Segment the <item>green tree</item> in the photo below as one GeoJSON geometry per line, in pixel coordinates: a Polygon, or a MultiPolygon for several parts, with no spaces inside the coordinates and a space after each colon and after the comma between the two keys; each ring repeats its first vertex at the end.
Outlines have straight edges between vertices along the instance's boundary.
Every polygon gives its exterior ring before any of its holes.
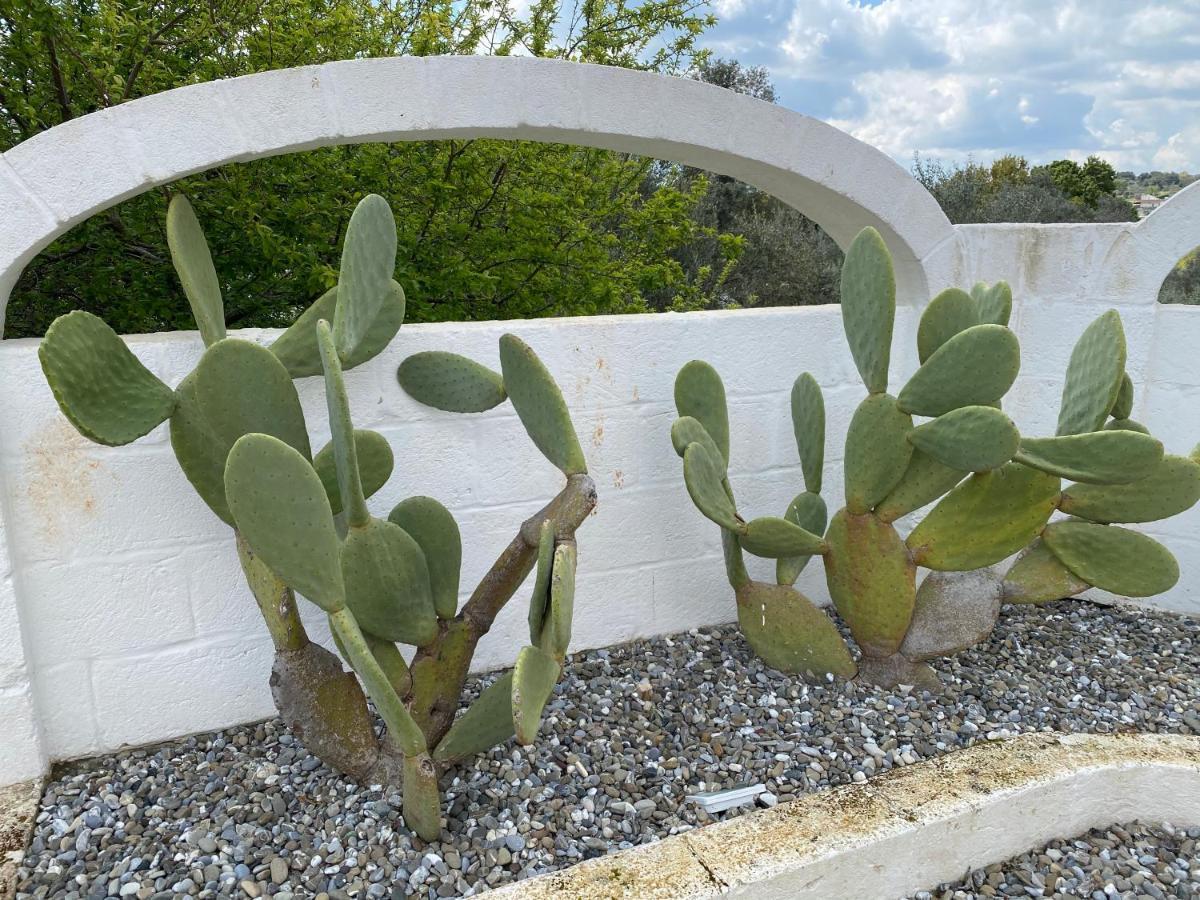
{"type": "MultiPolygon", "coordinates": [[[[386,195],[397,215],[401,245],[397,278],[407,287],[411,321],[506,318],[644,310],[650,293],[690,305],[704,305],[711,285],[684,269],[672,253],[706,231],[690,214],[706,190],[704,181],[644,189],[653,161],[600,150],[488,139],[336,147],[222,167],[170,185],[190,196],[216,250],[231,326],[285,325],[334,279],[343,222],[356,199],[372,190],[386,195]]],[[[679,74],[704,62],[696,41],[712,21],[703,0],[595,0],[573,5],[541,0],[520,15],[510,2],[387,0],[207,0],[0,0],[0,151],[73,117],[180,85],[284,67],[355,57],[516,52],[679,74]]],[[[16,286],[8,310],[6,337],[41,334],[56,315],[77,308],[96,312],[124,333],[191,327],[166,248],[164,220],[168,189],[128,200],[74,228],[33,260],[16,286]]]]}

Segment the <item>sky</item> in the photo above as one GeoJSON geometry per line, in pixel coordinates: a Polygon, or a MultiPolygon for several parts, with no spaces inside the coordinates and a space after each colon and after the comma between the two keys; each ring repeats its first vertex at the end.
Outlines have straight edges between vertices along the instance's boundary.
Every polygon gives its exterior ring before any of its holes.
{"type": "Polygon", "coordinates": [[[1030,163],[1098,154],[1120,170],[1167,170],[1200,172],[1200,0],[1004,0],[713,0],[719,22],[703,42],[715,55],[769,68],[782,105],[827,121],[890,154],[907,168],[916,152],[948,162],[987,161],[1009,152],[1025,156],[1030,163]]]}

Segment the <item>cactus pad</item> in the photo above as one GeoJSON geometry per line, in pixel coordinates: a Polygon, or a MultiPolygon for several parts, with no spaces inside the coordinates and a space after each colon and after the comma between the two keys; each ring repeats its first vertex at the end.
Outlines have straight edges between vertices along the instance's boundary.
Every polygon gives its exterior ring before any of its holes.
{"type": "Polygon", "coordinates": [[[1110,485],[1072,484],[1065,489],[1059,508],[1065,513],[1099,523],[1123,522],[1128,523],[1148,522],[1173,516],[1190,508],[1200,499],[1200,465],[1186,457],[1165,454],[1150,473],[1130,483],[1110,485]]]}
{"type": "Polygon", "coordinates": [[[702,361],[694,360],[685,364],[678,373],[674,386],[674,399],[678,414],[681,418],[689,416],[698,420],[717,445],[724,463],[728,463],[730,456],[729,421],[724,387],[719,375],[713,367],[702,361]]]}
{"type": "Polygon", "coordinates": [[[904,543],[893,527],[870,514],[855,515],[844,509],[834,515],[826,534],[828,552],[824,558],[828,588],[838,612],[846,622],[864,655],[871,657],[887,657],[898,651],[910,624],[915,602],[915,567],[904,543]]]}
{"type": "Polygon", "coordinates": [[[908,467],[899,483],[874,509],[874,514],[884,522],[891,522],[934,501],[950,490],[969,474],[969,470],[955,469],[945,465],[922,450],[914,448],[908,467]]]}
{"type": "Polygon", "coordinates": [[[175,393],[144,366],[109,326],[96,316],[82,311],[75,311],[55,319],[38,348],[39,360],[48,383],[63,414],[84,437],[101,444],[116,446],[127,444],[148,433],[172,415],[177,402],[175,393]]]}
{"type": "Polygon", "coordinates": [[[1144,425],[1131,419],[1125,418],[1120,419],[1112,419],[1107,422],[1104,427],[1105,430],[1123,430],[1139,432],[1143,434],[1150,434],[1149,429],[1144,425]]]}
{"type": "Polygon", "coordinates": [[[502,376],[469,358],[445,351],[427,351],[411,355],[400,364],[397,373],[398,381],[405,392],[422,404],[449,412],[470,413],[486,411],[502,403],[507,397],[502,376]]]}
{"type": "Polygon", "coordinates": [[[684,457],[684,479],[689,495],[702,514],[723,528],[738,532],[744,528],[729,493],[724,486],[725,471],[722,459],[712,454],[703,444],[693,443],[686,449],[684,457]]]}
{"type": "Polygon", "coordinates": [[[325,391],[338,489],[347,522],[351,527],[365,526],[371,518],[366,506],[361,473],[358,462],[357,447],[341,365],[335,347],[335,341],[328,322],[322,320],[317,323],[316,332],[324,370],[325,391]]]}
{"type": "Polygon", "coordinates": [[[423,552],[415,540],[400,527],[388,521],[372,518],[365,525],[349,528],[341,550],[341,566],[346,595],[346,604],[364,631],[382,639],[422,646],[434,639],[438,631],[429,574],[423,552]]]}
{"type": "Polygon", "coordinates": [[[1061,436],[1087,433],[1100,429],[1116,401],[1125,372],[1126,344],[1120,317],[1115,310],[1110,310],[1092,322],[1077,341],[1070,358],[1065,378],[1056,433],[1061,436]]]}
{"type": "Polygon", "coordinates": [[[673,446],[677,454],[683,459],[688,445],[692,443],[700,443],[711,453],[714,458],[724,463],[724,457],[708,432],[698,420],[690,416],[683,416],[676,419],[672,425],[671,436],[673,446]]]}
{"type": "Polygon", "coordinates": [[[824,545],[820,537],[784,518],[767,516],[754,519],[747,523],[739,537],[742,546],[747,552],[762,557],[776,559],[823,552],[824,545]]]}
{"type": "MultiPolygon", "coordinates": [[[[798,495],[789,505],[784,518],[813,535],[822,535],[826,529],[828,515],[826,505],[820,495],[807,490],[798,495]]],[[[782,585],[793,585],[811,558],[812,554],[802,554],[795,556],[778,558],[776,570],[776,581],[782,585]]]]}
{"type": "Polygon", "coordinates": [[[1017,552],[1037,537],[1055,509],[1059,498],[1059,479],[1016,463],[1010,463],[997,470],[974,474],[947,494],[912,531],[906,543],[918,565],[937,570],[962,571],[991,565],[1017,552]]]}
{"type": "Polygon", "coordinates": [[[856,668],[845,642],[831,619],[804,596],[789,586],[751,582],[736,591],[738,619],[741,630],[754,651],[767,665],[784,672],[803,676],[815,683],[825,683],[826,674],[848,679],[854,676],[856,668]]]}
{"type": "Polygon", "coordinates": [[[241,436],[227,456],[224,479],[226,496],[235,524],[255,554],[287,585],[328,612],[343,607],[345,591],[339,559],[339,544],[325,490],[310,463],[291,446],[264,433],[241,436]]]}
{"type": "Polygon", "coordinates": [[[1105,430],[1051,438],[1023,439],[1015,459],[1027,465],[1058,476],[1092,484],[1124,484],[1148,476],[1161,461],[1163,454],[1162,444],[1151,436],[1129,430],[1105,430]]]}
{"type": "Polygon", "coordinates": [[[1179,579],[1178,563],[1166,548],[1148,536],[1116,526],[1069,520],[1053,523],[1046,527],[1043,538],[1050,550],[1077,577],[1094,586],[1119,595],[1134,597],[1150,596],[1171,589],[1179,579]]]}
{"type": "MultiPolygon", "coordinates": [[[[394,455],[385,437],[374,431],[355,429],[353,433],[358,466],[361,474],[361,484],[364,497],[370,497],[385,485],[393,471],[394,455]]],[[[334,446],[331,441],[314,456],[313,465],[328,494],[332,510],[335,515],[343,510],[334,454],[334,446]]]]}
{"type": "Polygon", "coordinates": [[[913,450],[906,437],[912,429],[912,417],[899,409],[895,398],[888,394],[874,393],[865,398],[854,413],[847,432],[844,461],[846,506],[854,514],[863,514],[884,498],[901,479],[908,465],[913,450]]]}
{"type": "Polygon", "coordinates": [[[1012,291],[1007,282],[999,281],[990,285],[983,282],[978,282],[972,287],[971,296],[977,304],[980,322],[1007,326],[1011,315],[1012,301],[1012,291]]]}
{"type": "Polygon", "coordinates": [[[372,194],[365,197],[358,203],[348,222],[343,248],[338,283],[338,298],[332,322],[335,341],[339,357],[344,361],[351,360],[363,344],[371,339],[372,329],[381,312],[390,301],[392,278],[394,274],[397,242],[395,221],[387,201],[379,195],[372,194]]]}
{"type": "Polygon", "coordinates": [[[226,337],[223,300],[218,277],[213,264],[210,251],[199,222],[189,201],[183,194],[177,194],[170,201],[166,221],[167,240],[173,264],[191,308],[193,316],[205,345],[209,346],[226,337]]]}
{"type": "MultiPolygon", "coordinates": [[[[310,306],[268,349],[284,364],[293,378],[319,375],[323,370],[316,342],[315,325],[320,320],[334,321],[339,290],[335,287],[327,291],[310,306]]],[[[394,336],[404,321],[406,306],[404,291],[398,283],[392,280],[388,298],[378,311],[367,335],[350,356],[342,360],[343,370],[347,371],[372,359],[384,349],[394,336]]]]}
{"type": "Polygon", "coordinates": [[[248,341],[228,337],[214,344],[205,351],[195,371],[195,393],[203,418],[214,437],[228,448],[243,435],[253,433],[269,434],[289,444],[307,459],[312,458],[309,440],[298,395],[286,368],[265,348],[248,341]]]}
{"type": "Polygon", "coordinates": [[[1130,377],[1127,372],[1123,374],[1118,392],[1110,413],[1114,420],[1128,419],[1132,413],[1134,402],[1134,387],[1130,377]]]}
{"type": "Polygon", "coordinates": [[[480,695],[454,723],[434,751],[433,758],[439,762],[448,763],[467,758],[503,743],[514,734],[512,702],[512,685],[513,673],[509,670],[482,691],[480,695]]]}
{"type": "Polygon", "coordinates": [[[950,288],[937,295],[924,310],[919,322],[917,338],[919,361],[923,364],[944,344],[952,337],[980,323],[978,304],[970,295],[958,288],[950,288]]]}
{"type": "Polygon", "coordinates": [[[586,462],[563,397],[551,374],[529,346],[514,335],[506,334],[500,338],[500,357],[505,387],[516,411],[530,437],[543,455],[566,475],[587,473],[586,462]]]}
{"type": "Polygon", "coordinates": [[[824,460],[825,412],[822,393],[815,379],[807,372],[800,375],[794,383],[791,393],[791,418],[805,485],[808,491],[818,495],[821,491],[824,460]]]}
{"type": "Polygon", "coordinates": [[[424,496],[413,496],[402,501],[394,507],[388,517],[389,521],[400,527],[420,546],[425,558],[435,611],[440,618],[449,620],[454,617],[457,611],[462,552],[461,535],[457,524],[451,513],[436,499],[424,496]]]}
{"type": "Polygon", "coordinates": [[[170,438],[175,457],[187,479],[209,508],[228,525],[235,526],[225,495],[224,476],[228,447],[216,438],[203,418],[195,392],[195,373],[185,377],[176,390],[177,404],[170,420],[170,438]]]}
{"type": "Polygon", "coordinates": [[[577,545],[572,541],[563,541],[556,546],[553,558],[550,586],[548,615],[543,634],[543,649],[561,663],[571,640],[577,565],[577,545]]]}
{"type": "Polygon", "coordinates": [[[974,326],[958,333],[941,345],[916,371],[898,395],[899,406],[908,413],[926,416],[937,416],[963,406],[992,404],[1003,397],[1015,380],[1020,367],[1020,351],[1016,336],[1004,326],[987,324],[974,326]]]}
{"type": "Polygon", "coordinates": [[[511,703],[512,719],[517,740],[521,745],[530,745],[535,738],[540,724],[542,712],[552,692],[560,673],[560,665],[553,657],[533,645],[521,648],[513,673],[511,703]]]}
{"type": "Polygon", "coordinates": [[[1000,410],[986,406],[965,406],[951,411],[912,430],[907,437],[914,447],[951,469],[974,471],[983,471],[996,468],[1011,460],[1017,452],[1020,444],[1020,435],[1012,421],[1000,410]]]}
{"type": "Polygon", "coordinates": [[[1014,603],[1036,604],[1075,596],[1090,587],[1087,583],[1073,575],[1046,546],[1040,537],[1020,554],[1005,576],[1003,583],[1004,601],[1014,603]]]}
{"type": "Polygon", "coordinates": [[[555,537],[552,520],[548,519],[541,522],[535,580],[528,613],[528,621],[531,643],[536,645],[540,642],[542,633],[545,627],[550,601],[550,592],[555,544],[555,537]]]}
{"type": "Polygon", "coordinates": [[[895,314],[895,281],[891,258],[880,234],[873,228],[867,227],[859,233],[845,254],[840,283],[841,307],[845,335],[858,370],[868,391],[873,394],[887,391],[888,371],[895,314]]]}

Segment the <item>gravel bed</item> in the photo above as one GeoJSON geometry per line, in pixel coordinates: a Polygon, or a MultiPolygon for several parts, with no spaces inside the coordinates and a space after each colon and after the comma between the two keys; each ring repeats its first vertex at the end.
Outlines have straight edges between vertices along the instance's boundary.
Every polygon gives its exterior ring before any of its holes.
{"type": "Polygon", "coordinates": [[[1092,900],[1163,900],[1170,897],[1191,900],[1200,896],[1200,828],[1176,828],[1166,822],[1156,827],[1136,822],[1106,829],[1095,829],[1076,838],[1056,841],[1039,850],[968,873],[960,882],[940,885],[934,890],[919,892],[908,900],[976,900],[997,897],[1077,897],[1092,900]]]}
{"type": "Polygon", "coordinates": [[[946,687],[941,695],[840,684],[813,687],[763,666],[732,627],[706,629],[577,654],[570,660],[536,746],[524,750],[509,743],[443,779],[450,826],[442,840],[428,845],[406,832],[395,790],[349,784],[312,757],[276,720],[83,761],[65,768],[48,784],[30,848],[18,875],[19,896],[164,898],[173,894],[292,897],[447,897],[464,895],[695,827],[710,820],[684,796],[746,782],[765,782],[764,806],[970,745],[1032,731],[1200,733],[1200,621],[1159,613],[1065,601],[1040,608],[1007,607],[989,642],[936,665],[946,687]]]}

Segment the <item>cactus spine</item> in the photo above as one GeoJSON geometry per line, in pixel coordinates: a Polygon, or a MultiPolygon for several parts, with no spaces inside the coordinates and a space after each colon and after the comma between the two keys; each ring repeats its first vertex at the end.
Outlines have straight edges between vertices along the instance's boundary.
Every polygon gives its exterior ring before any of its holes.
{"type": "Polygon", "coordinates": [[[78,311],[56,319],[39,349],[43,370],[64,414],[86,438],[110,445],[128,444],[169,419],[173,450],[186,477],[215,515],[234,529],[239,559],[275,646],[271,691],[281,715],[315,755],[362,783],[403,782],[405,821],[429,841],[442,831],[438,776],[448,767],[515,735],[523,743],[533,741],[570,641],[577,555],[574,533],[595,506],[595,490],[559,388],[531,348],[510,334],[501,338],[502,375],[452,353],[419,353],[400,366],[399,381],[417,399],[443,409],[478,412],[510,399],[536,447],[566,474],[566,485],[546,507],[526,521],[460,610],[458,602],[462,552],[460,531],[450,512],[430,496],[403,499],[385,519],[372,516],[366,501],[388,481],[396,459],[382,434],[354,428],[342,372],[376,356],[404,322],[405,297],[395,280],[396,225],[385,200],[372,194],[356,207],[347,230],[339,280],[268,348],[226,336],[220,282],[196,215],[182,195],[172,199],[167,226],[172,257],[206,347],[198,366],[173,390],[147,370],[102,320],[78,311]],[[492,684],[460,718],[455,717],[475,646],[536,563],[539,572],[531,608],[531,644],[519,652],[514,669],[492,684]],[[331,442],[314,456],[293,378],[324,376],[331,442]],[[323,610],[350,674],[329,651],[310,641],[297,611],[297,592],[323,610]],[[385,738],[377,738],[366,701],[368,695],[387,728],[385,738]],[[417,647],[409,665],[395,643],[417,647]]]}
{"type": "Polygon", "coordinates": [[[1163,455],[1162,445],[1131,419],[1134,387],[1125,372],[1125,342],[1118,314],[1107,312],[1089,326],[1074,349],[1066,377],[1056,436],[1025,439],[999,405],[1018,375],[1021,351],[1008,325],[1013,295],[1005,282],[943,291],[924,310],[917,333],[919,368],[894,396],[888,393],[890,348],[895,312],[895,285],[890,256],[880,236],[870,227],[859,234],[846,253],[842,274],[842,315],[847,341],[867,393],[850,422],[843,455],[846,507],[828,518],[820,496],[825,424],[820,388],[808,372],[792,388],[791,412],[806,490],[793,500],[782,519],[743,519],[736,506],[728,475],[729,425],[724,388],[713,367],[695,360],[682,367],[676,382],[677,419],[671,434],[690,496],[704,515],[721,527],[727,570],[744,636],[769,665],[807,676],[854,676],[856,666],[830,618],[792,587],[811,556],[822,556],[830,597],[860,650],[856,677],[890,686],[900,682],[936,686],[936,676],[923,660],[962,649],[962,635],[990,632],[1001,596],[1014,602],[1044,602],[1096,586],[1138,597],[1170,588],[1179,572],[1168,551],[1149,538],[1109,523],[1148,521],[1184,511],[1200,499],[1200,464],[1189,458],[1163,455]],[[976,585],[990,584],[972,627],[939,632],[937,623],[957,573],[970,573],[976,585]],[[750,580],[742,552],[777,559],[775,586],[750,580]],[[936,501],[919,525],[903,539],[893,522],[936,501]],[[984,569],[1025,548],[1003,583],[984,569]],[[934,569],[940,574],[918,591],[916,568],[934,569]],[[1050,523],[1058,509],[1082,520],[1050,523]],[[1079,482],[1063,489],[1063,476],[1079,482]]]}

